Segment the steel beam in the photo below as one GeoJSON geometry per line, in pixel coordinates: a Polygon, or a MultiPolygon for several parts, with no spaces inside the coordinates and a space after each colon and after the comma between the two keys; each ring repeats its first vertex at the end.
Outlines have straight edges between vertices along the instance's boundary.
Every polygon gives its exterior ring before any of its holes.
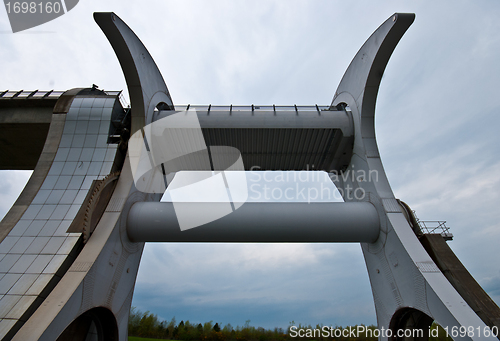
{"type": "Polygon", "coordinates": [[[379,235],[380,224],[378,215],[374,206],[368,202],[350,203],[309,203],[247,202],[230,214],[219,219],[198,227],[182,231],[177,220],[175,209],[179,205],[183,205],[183,209],[191,209],[195,216],[221,208],[228,203],[206,202],[186,202],[182,203],[162,202],[158,203],[150,202],[137,202],[130,209],[127,221],[127,233],[130,239],[135,242],[366,242],[371,243],[375,242],[379,235]]]}

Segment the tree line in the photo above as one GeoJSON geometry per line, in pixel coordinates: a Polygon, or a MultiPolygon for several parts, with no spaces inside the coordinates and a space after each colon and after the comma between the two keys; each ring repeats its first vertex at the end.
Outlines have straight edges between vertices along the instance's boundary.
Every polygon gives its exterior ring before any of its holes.
{"type": "MultiPolygon", "coordinates": [[[[215,324],[211,321],[203,323],[192,323],[188,320],[177,323],[175,316],[170,321],[160,320],[156,314],[150,313],[149,311],[143,312],[132,307],[130,312],[128,330],[130,336],[174,340],[191,341],[189,340],[210,341],[289,341],[299,339],[333,341],[378,341],[373,332],[377,327],[372,325],[368,326],[362,325],[366,331],[353,337],[352,335],[344,335],[332,336],[336,333],[329,333],[329,336],[317,335],[310,337],[306,336],[306,333],[298,333],[299,330],[305,331],[315,329],[323,329],[324,325],[316,325],[316,326],[296,324],[293,320],[285,331],[283,328],[266,329],[259,327],[250,326],[250,320],[247,320],[243,326],[238,326],[234,327],[229,323],[223,326],[217,322],[215,324]]],[[[438,337],[430,337],[428,341],[453,341],[450,337],[446,337],[444,330],[440,328],[438,337]]],[[[346,329],[351,328],[358,329],[358,325],[349,327],[334,327],[334,329],[346,329]]]]}

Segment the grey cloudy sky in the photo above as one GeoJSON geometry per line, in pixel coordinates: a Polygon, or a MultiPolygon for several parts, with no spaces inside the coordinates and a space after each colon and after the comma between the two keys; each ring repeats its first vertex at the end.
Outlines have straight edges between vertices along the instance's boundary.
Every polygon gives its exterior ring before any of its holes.
{"type": "MultiPolygon", "coordinates": [[[[498,99],[500,72],[500,3],[495,1],[298,1],[125,1],[82,0],[73,10],[58,19],[28,31],[11,34],[5,11],[0,11],[0,36],[1,90],[63,90],[95,84],[107,90],[127,89],[114,52],[92,17],[93,11],[114,11],[133,29],[147,47],[161,70],[175,104],[329,104],[344,72],[357,51],[374,30],[394,12],[416,12],[416,19],[397,47],[387,67],[379,93],[376,112],[376,130],[382,160],[396,196],[410,205],[422,220],[447,220],[455,237],[450,246],[476,279],[496,302],[500,304],[500,268],[498,247],[500,240],[500,168],[499,151],[500,105],[498,99]]],[[[201,322],[210,321],[241,326],[249,319],[254,326],[286,327],[290,321],[339,325],[376,322],[369,282],[359,244],[197,244],[156,244],[146,246],[138,277],[133,304],[143,311],[150,310],[163,318],[201,322]]],[[[0,217],[7,211],[26,181],[26,172],[0,172],[0,217]]]]}

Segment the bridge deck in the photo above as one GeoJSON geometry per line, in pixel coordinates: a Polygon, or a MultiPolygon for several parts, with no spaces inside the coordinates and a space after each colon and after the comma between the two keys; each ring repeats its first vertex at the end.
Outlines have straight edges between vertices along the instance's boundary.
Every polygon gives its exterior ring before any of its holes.
{"type": "Polygon", "coordinates": [[[34,169],[44,146],[52,116],[54,105],[62,92],[44,91],[46,92],[34,91],[4,91],[0,93],[0,169],[9,169],[32,170],[34,169]]]}
{"type": "MultiPolygon", "coordinates": [[[[326,110],[326,106],[272,106],[189,106],[189,110],[196,110],[198,118],[207,146],[231,146],[237,148],[241,153],[246,170],[340,170],[349,163],[352,152],[352,146],[354,138],[354,131],[350,111],[326,110]]],[[[159,111],[158,119],[170,115],[172,111],[159,111]]],[[[176,110],[187,108],[185,106],[176,106],[176,110]]]]}

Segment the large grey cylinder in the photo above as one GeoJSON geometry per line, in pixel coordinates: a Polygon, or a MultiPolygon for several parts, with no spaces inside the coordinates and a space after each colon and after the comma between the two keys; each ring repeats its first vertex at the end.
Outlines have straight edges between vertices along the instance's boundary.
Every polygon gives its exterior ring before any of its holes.
{"type": "MultiPolygon", "coordinates": [[[[150,203],[139,202],[133,205],[130,210],[127,222],[127,232],[130,239],[135,242],[364,242],[371,243],[377,240],[380,228],[378,215],[374,206],[369,202],[355,203],[291,203],[247,202],[238,209],[221,218],[197,227],[181,231],[172,202],[150,203]]],[[[199,202],[181,204],[186,205],[192,205],[192,215],[211,210],[221,203],[199,202]]]]}

